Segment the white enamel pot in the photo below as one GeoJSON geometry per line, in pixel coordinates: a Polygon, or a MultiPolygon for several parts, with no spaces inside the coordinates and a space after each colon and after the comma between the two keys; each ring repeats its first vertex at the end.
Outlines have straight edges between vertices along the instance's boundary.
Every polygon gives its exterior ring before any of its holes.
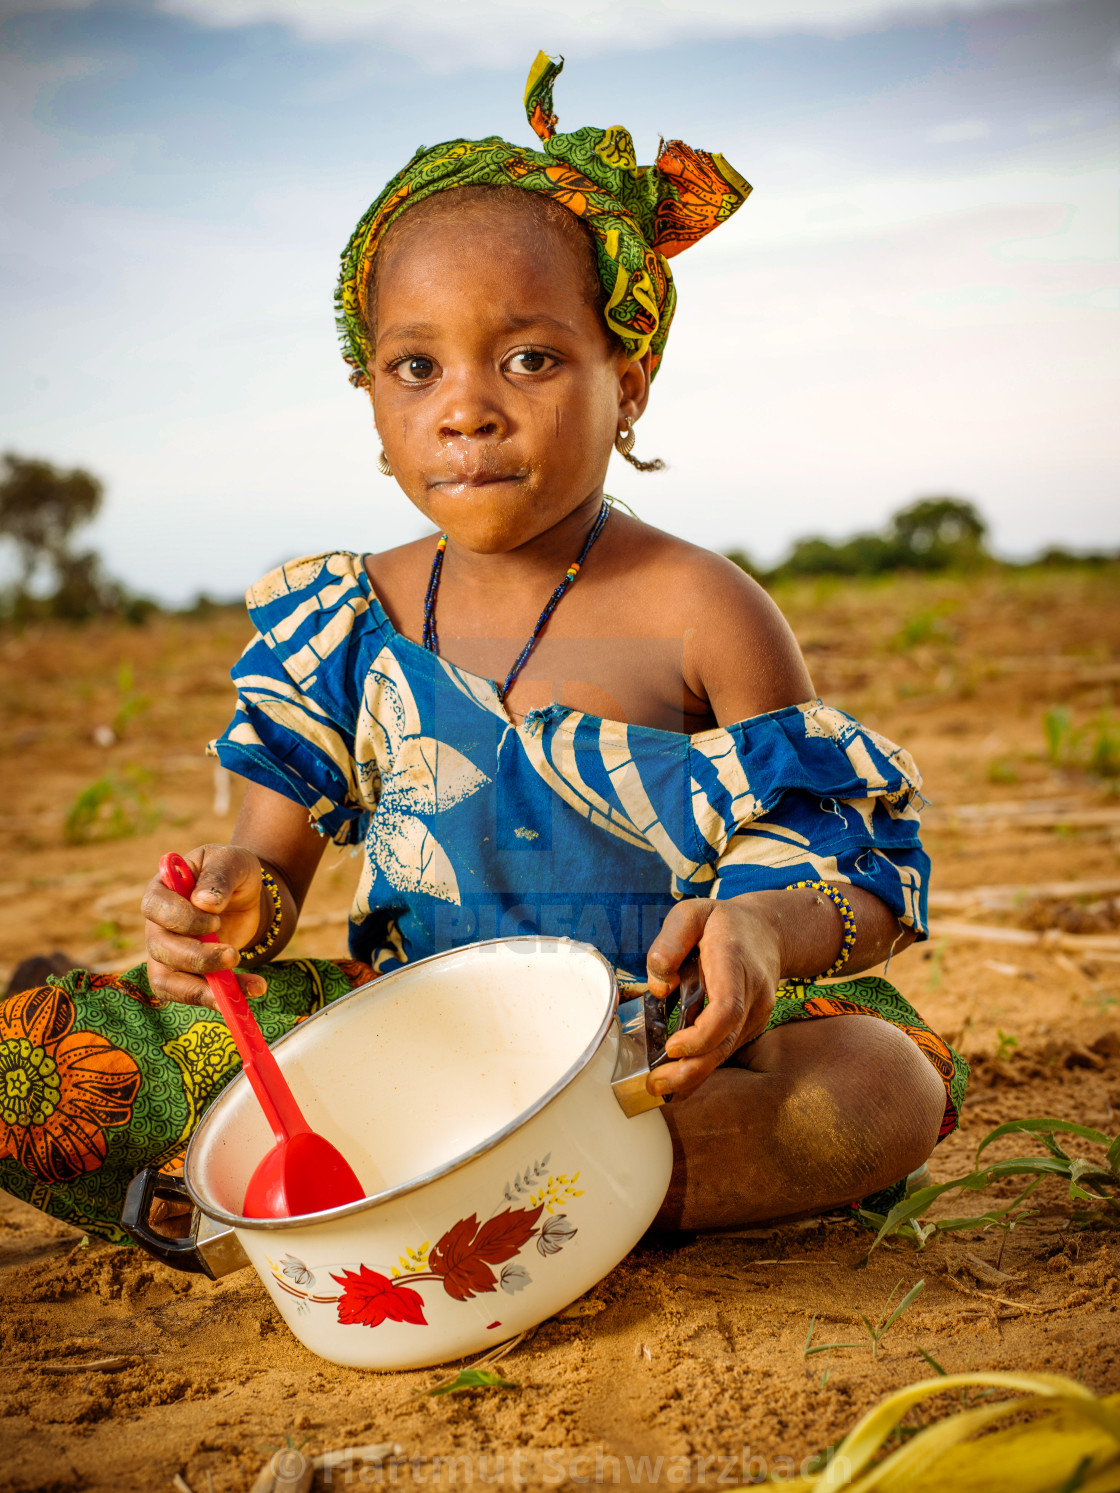
{"type": "Polygon", "coordinates": [[[250,1175],[274,1139],[244,1076],[238,1075],[207,1110],[187,1149],[184,1181],[196,1214],[190,1239],[167,1241],[147,1227],[150,1197],[167,1194],[168,1179],[144,1172],[133,1182],[123,1222],[136,1240],[169,1263],[212,1276],[251,1262],[291,1330],[312,1351],[341,1365],[382,1370],[416,1368],[480,1352],[541,1321],[582,1295],[624,1257],[651,1223],[666,1193],[673,1163],[670,1135],[644,1077],[663,1054],[664,1024],[652,999],[630,1001],[618,1011],[614,970],[594,948],[567,940],[527,937],[486,942],[436,955],[382,977],[317,1012],[277,1042],[273,1051],[310,1124],[343,1152],[369,1191],[363,1201],[327,1212],[281,1220],[248,1219],[239,1212],[250,1175]]]}

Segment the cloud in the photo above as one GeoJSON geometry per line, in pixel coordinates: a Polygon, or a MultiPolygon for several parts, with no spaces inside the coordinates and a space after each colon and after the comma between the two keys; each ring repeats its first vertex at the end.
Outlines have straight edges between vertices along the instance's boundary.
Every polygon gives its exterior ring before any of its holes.
{"type": "Polygon", "coordinates": [[[480,64],[505,65],[522,60],[527,48],[579,45],[585,52],[606,51],[624,43],[628,48],[647,49],[720,38],[798,34],[849,35],[891,25],[943,20],[951,16],[1033,4],[1038,0],[662,0],[656,5],[646,0],[475,0],[423,0],[410,6],[394,0],[154,0],[158,9],[213,27],[230,28],[273,23],[312,41],[374,41],[441,71],[480,64]]]}
{"type": "Polygon", "coordinates": [[[987,137],[990,133],[990,127],[986,120],[978,119],[969,119],[943,124],[928,131],[926,138],[932,144],[950,144],[961,143],[987,137]]]}

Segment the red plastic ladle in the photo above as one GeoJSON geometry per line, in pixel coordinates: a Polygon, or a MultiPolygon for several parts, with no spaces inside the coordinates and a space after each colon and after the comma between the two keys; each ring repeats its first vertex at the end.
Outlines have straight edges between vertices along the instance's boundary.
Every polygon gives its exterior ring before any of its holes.
{"type": "MultiPolygon", "coordinates": [[[[245,1217],[282,1218],[323,1211],[361,1200],[367,1193],[346,1160],[334,1146],[310,1128],[258,1026],[239,982],[231,970],[206,975],[207,983],[237,1047],[245,1074],[273,1130],[276,1144],[253,1170],[241,1209],[245,1217]]],[[[162,884],[189,900],[195,886],[195,874],[182,856],[170,852],[159,861],[162,884]]],[[[217,943],[217,933],[202,935],[203,943],[217,943]]]]}

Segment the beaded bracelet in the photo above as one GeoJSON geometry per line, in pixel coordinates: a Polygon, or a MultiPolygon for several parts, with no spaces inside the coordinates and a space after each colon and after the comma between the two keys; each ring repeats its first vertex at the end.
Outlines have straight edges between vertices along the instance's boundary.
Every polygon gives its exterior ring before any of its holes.
{"type": "Polygon", "coordinates": [[[282,895],[277,881],[262,865],[261,870],[262,883],[272,900],[273,914],[271,921],[262,939],[255,944],[239,951],[239,960],[244,961],[252,960],[267,953],[276,943],[282,922],[283,910],[282,895]]]}
{"type": "Polygon", "coordinates": [[[790,976],[783,984],[805,984],[835,976],[846,966],[856,941],[856,923],[850,903],[837,888],[820,880],[799,882],[789,889],[809,889],[820,890],[833,901],[840,913],[843,927],[843,935],[840,953],[836,960],[821,974],[811,977],[790,976]]]}

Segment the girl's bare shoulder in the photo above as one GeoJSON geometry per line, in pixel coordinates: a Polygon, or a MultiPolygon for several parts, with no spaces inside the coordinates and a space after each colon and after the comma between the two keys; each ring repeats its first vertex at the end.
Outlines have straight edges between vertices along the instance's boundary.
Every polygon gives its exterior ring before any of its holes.
{"type": "Polygon", "coordinates": [[[363,554],[362,561],[374,593],[396,630],[403,635],[416,639],[422,632],[423,602],[431,567],[436,537],[434,533],[420,539],[382,551],[363,554]]]}
{"type": "Polygon", "coordinates": [[[770,595],[737,565],[723,556],[645,524],[629,520],[615,531],[619,557],[631,582],[625,589],[646,610],[656,608],[658,630],[685,639],[685,682],[695,694],[708,700],[719,723],[726,724],[813,698],[813,684],[791,628],[770,595]]]}
{"type": "Polygon", "coordinates": [[[381,577],[390,584],[397,579],[409,579],[419,570],[429,571],[436,537],[434,533],[413,541],[381,551],[363,553],[362,560],[367,572],[376,585],[377,578],[381,577]]]}

